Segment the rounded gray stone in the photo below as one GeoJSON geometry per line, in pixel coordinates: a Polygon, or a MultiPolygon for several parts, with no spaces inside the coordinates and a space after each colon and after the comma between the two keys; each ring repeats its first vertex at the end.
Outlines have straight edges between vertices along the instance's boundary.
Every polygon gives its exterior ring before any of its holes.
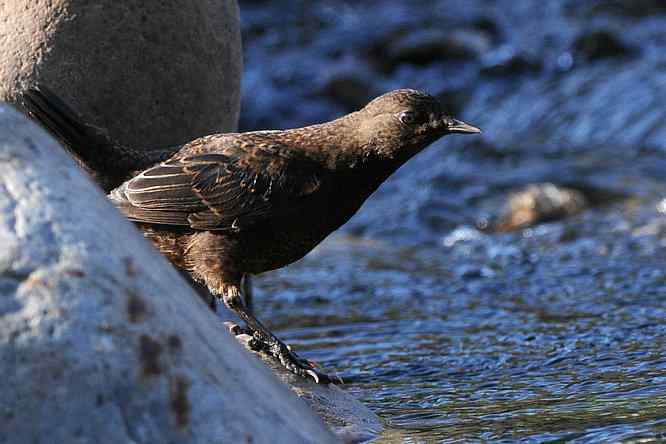
{"type": "Polygon", "coordinates": [[[114,140],[130,146],[152,148],[179,144],[210,133],[234,131],[236,127],[240,104],[241,48],[238,5],[235,0],[204,0],[178,1],[148,0],[128,2],[113,0],[62,0],[56,1],[6,0],[0,3],[0,100],[12,101],[21,90],[32,84],[45,84],[81,114],[85,121],[106,129],[114,140]]]}
{"type": "Polygon", "coordinates": [[[8,106],[0,105],[0,334],[0,442],[25,443],[130,443],[332,443],[338,440],[304,402],[277,380],[261,362],[246,352],[180,276],[111,205],[104,196],[44,131],[8,106]]]}

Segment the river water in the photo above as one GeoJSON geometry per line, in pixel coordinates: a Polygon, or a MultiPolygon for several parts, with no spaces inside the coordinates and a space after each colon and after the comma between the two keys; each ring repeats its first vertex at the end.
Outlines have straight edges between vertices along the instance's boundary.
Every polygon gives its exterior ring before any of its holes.
{"type": "Polygon", "coordinates": [[[366,204],[352,221],[299,263],[255,279],[258,315],[299,352],[347,380],[346,387],[387,421],[387,429],[375,442],[467,442],[471,441],[580,442],[648,442],[666,439],[666,91],[666,5],[662,0],[432,1],[242,1],[241,5],[245,50],[245,71],[241,125],[243,129],[294,127],[329,119],[363,105],[372,96],[397,87],[417,87],[435,94],[458,116],[484,129],[482,137],[449,136],[430,147],[395,174],[366,204]],[[529,185],[546,183],[578,191],[586,202],[577,214],[508,231],[492,229],[511,195],[529,185]]]}

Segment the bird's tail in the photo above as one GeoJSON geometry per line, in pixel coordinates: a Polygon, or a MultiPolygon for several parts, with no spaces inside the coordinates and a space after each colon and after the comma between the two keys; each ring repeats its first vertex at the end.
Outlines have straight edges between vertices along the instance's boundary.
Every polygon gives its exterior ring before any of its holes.
{"type": "Polygon", "coordinates": [[[131,176],[134,171],[144,169],[162,160],[173,152],[173,148],[156,150],[138,150],[115,143],[111,140],[106,132],[100,128],[85,123],[75,111],[47,87],[41,85],[26,90],[19,97],[18,104],[27,114],[38,122],[57,138],[65,147],[100,183],[107,191],[114,188],[131,176]]]}
{"type": "MultiPolygon", "coordinates": [[[[85,163],[88,164],[88,159],[93,157],[91,153],[101,147],[112,144],[102,130],[91,125],[84,124],[78,114],[55,94],[44,86],[29,89],[20,96],[20,104],[32,118],[36,120],[57,138],[68,149],[85,163]]],[[[93,165],[87,165],[94,170],[93,165]]]]}

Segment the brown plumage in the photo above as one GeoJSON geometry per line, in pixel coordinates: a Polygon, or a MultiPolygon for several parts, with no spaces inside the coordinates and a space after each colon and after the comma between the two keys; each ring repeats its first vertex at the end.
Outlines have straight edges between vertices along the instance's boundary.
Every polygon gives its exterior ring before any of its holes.
{"type": "MultiPolygon", "coordinates": [[[[251,314],[241,298],[241,282],[244,276],[280,268],[301,258],[351,217],[386,178],[411,157],[442,136],[452,133],[479,133],[478,129],[447,116],[434,98],[421,92],[406,89],[393,91],[374,100],[361,110],[327,123],[291,130],[209,135],[183,145],[169,158],[140,172],[110,193],[110,199],[177,267],[187,271],[194,281],[204,285],[245,321],[256,345],[277,358],[290,370],[301,375],[308,375],[319,382],[330,382],[330,378],[291,351],[251,314]]],[[[76,122],[68,110],[69,119],[55,118],[50,114],[63,112],[63,108],[48,109],[49,99],[37,89],[28,93],[29,100],[42,102],[42,106],[33,113],[39,121],[76,122]]],[[[72,140],[62,136],[68,132],[60,128],[52,129],[77,153],[87,149],[85,140],[72,140]]]]}

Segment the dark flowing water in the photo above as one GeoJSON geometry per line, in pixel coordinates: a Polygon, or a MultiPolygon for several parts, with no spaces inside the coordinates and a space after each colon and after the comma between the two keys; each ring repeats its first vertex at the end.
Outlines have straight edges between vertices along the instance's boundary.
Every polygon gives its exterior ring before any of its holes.
{"type": "Polygon", "coordinates": [[[242,126],[246,129],[298,126],[328,119],[362,105],[371,96],[396,87],[419,87],[439,96],[449,109],[484,130],[482,137],[449,137],[429,148],[391,178],[348,225],[299,263],[256,279],[257,313],[301,353],[346,379],[346,387],[386,420],[389,427],[377,442],[558,441],[589,442],[648,442],[666,440],[666,97],[666,4],[659,0],[567,1],[367,1],[245,1],[241,1],[246,57],[242,126]],[[588,202],[580,214],[507,232],[491,229],[511,193],[532,184],[552,183],[578,190],[588,202]]]}

